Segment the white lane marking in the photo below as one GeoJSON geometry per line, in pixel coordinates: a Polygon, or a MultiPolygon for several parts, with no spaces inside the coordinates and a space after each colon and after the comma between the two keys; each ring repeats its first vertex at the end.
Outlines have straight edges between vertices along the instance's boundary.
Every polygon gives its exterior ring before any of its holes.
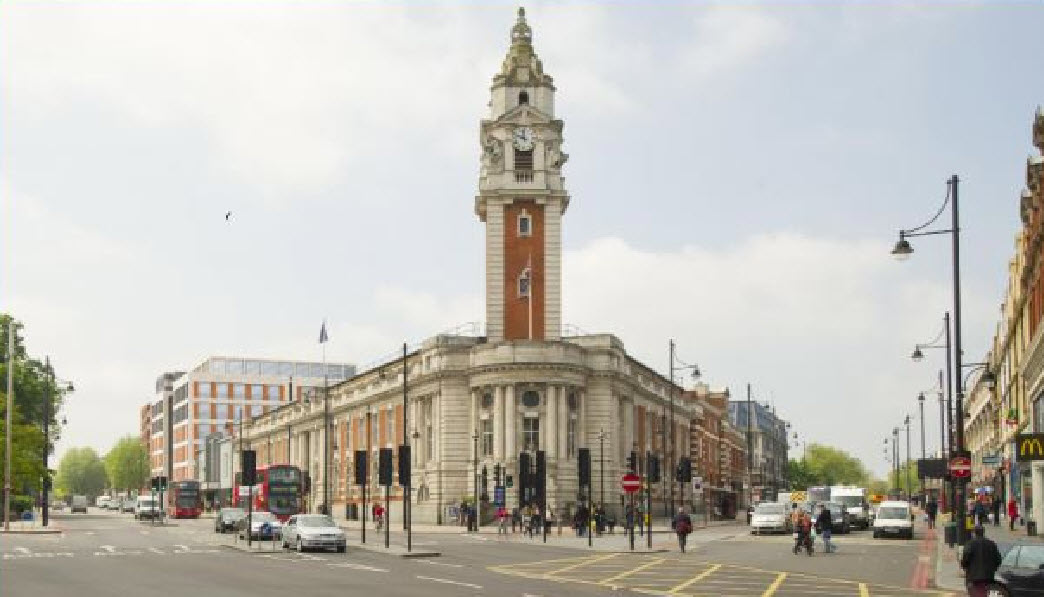
{"type": "Polygon", "coordinates": [[[86,531],[85,534],[90,536],[95,535],[95,532],[91,531],[86,531]]]}
{"type": "Polygon", "coordinates": [[[164,555],[165,551],[164,553],[161,549],[155,547],[152,547],[148,548],[150,552],[155,553],[160,555],[164,555]]]}
{"type": "Polygon", "coordinates": [[[147,535],[150,534],[151,531],[146,530],[142,530],[138,532],[143,535],[147,535]]]}
{"type": "Polygon", "coordinates": [[[448,579],[444,579],[431,577],[421,576],[417,575],[416,578],[445,584],[449,584],[471,588],[478,590],[480,590],[484,587],[478,585],[456,581],[448,579]]]}
{"type": "Polygon", "coordinates": [[[429,560],[422,559],[416,561],[420,562],[433,565],[449,567],[458,568],[463,568],[464,566],[460,564],[456,564],[440,562],[429,560]]]}
{"type": "Polygon", "coordinates": [[[101,545],[100,548],[105,550],[111,553],[115,552],[115,547],[111,545],[101,545]]]}
{"type": "Polygon", "coordinates": [[[348,563],[336,563],[327,565],[331,567],[348,568],[357,570],[361,570],[373,572],[388,572],[388,570],[371,566],[364,565],[360,564],[348,563]]]}
{"type": "Polygon", "coordinates": [[[28,555],[32,552],[27,548],[23,547],[16,547],[14,549],[22,554],[27,555],[28,555]]]}
{"type": "Polygon", "coordinates": [[[461,533],[461,536],[464,537],[474,540],[481,541],[488,541],[488,538],[478,535],[476,535],[461,533]]]}

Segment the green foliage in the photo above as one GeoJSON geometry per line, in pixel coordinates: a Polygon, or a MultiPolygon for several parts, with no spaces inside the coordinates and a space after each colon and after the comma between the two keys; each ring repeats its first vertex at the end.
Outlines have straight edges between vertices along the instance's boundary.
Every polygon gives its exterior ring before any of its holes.
{"type": "MultiPolygon", "coordinates": [[[[45,409],[45,402],[49,396],[51,404],[49,410],[51,445],[56,441],[59,431],[58,422],[60,409],[66,395],[72,391],[69,384],[55,383],[54,372],[47,369],[44,361],[31,357],[27,354],[21,334],[22,324],[15,320],[14,364],[12,373],[14,388],[15,413],[21,413],[23,421],[42,427],[45,409]]],[[[0,385],[6,393],[7,368],[10,362],[8,351],[8,325],[12,318],[9,314],[0,313],[0,385]]]]}
{"type": "Polygon", "coordinates": [[[799,489],[816,486],[847,485],[866,485],[869,481],[869,475],[860,460],[849,455],[844,451],[828,446],[817,444],[809,444],[805,451],[805,456],[799,460],[789,460],[788,469],[791,487],[799,489]]]}
{"type": "MultiPolygon", "coordinates": [[[[17,403],[12,412],[12,491],[20,493],[40,490],[44,472],[43,461],[43,437],[41,429],[35,425],[22,423],[17,403]]],[[[6,462],[6,394],[0,392],[0,462],[6,462]]],[[[3,482],[4,467],[0,464],[0,486],[3,482]]]]}
{"type": "Polygon", "coordinates": [[[147,451],[145,446],[137,436],[126,436],[118,441],[116,445],[107,453],[104,459],[104,464],[111,486],[118,490],[130,490],[144,488],[148,481],[150,469],[147,451]]]}
{"type": "Polygon", "coordinates": [[[60,461],[56,483],[57,493],[67,495],[85,495],[92,498],[101,494],[108,484],[108,480],[104,465],[95,451],[89,447],[69,449],[60,461]]]}
{"type": "Polygon", "coordinates": [[[10,501],[11,511],[19,515],[26,511],[32,511],[34,504],[34,500],[31,496],[23,495],[12,495],[10,501]]]}

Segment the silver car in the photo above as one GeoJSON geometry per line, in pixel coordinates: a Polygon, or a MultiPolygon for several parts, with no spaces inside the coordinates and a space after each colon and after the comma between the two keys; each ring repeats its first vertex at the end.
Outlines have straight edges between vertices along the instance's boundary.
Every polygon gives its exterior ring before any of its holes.
{"type": "Polygon", "coordinates": [[[329,516],[313,514],[298,514],[290,517],[283,530],[283,548],[296,548],[300,553],[310,549],[334,549],[338,552],[344,552],[346,548],[346,536],[343,530],[337,526],[329,516]]]}

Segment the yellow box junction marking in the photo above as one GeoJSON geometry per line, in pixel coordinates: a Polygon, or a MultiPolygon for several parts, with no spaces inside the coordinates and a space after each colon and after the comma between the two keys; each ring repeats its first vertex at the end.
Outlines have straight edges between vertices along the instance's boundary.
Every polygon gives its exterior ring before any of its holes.
{"type": "Polygon", "coordinates": [[[606,555],[589,558],[574,564],[557,569],[546,574],[547,577],[552,577],[563,572],[577,569],[586,565],[592,564],[596,562],[607,560],[615,557],[619,554],[612,553],[606,555]]]}
{"type": "Polygon", "coordinates": [[[787,572],[783,572],[778,574],[774,581],[770,584],[762,595],[762,597],[770,597],[775,594],[787,576],[787,572]]]}
{"type": "Polygon", "coordinates": [[[715,564],[703,572],[692,578],[674,587],[667,591],[667,594],[678,594],[683,589],[709,576],[722,567],[722,564],[715,564]]]}
{"type": "Polygon", "coordinates": [[[658,558],[609,578],[602,581],[600,584],[612,586],[613,582],[620,580],[663,562],[667,558],[658,558]]]}
{"type": "Polygon", "coordinates": [[[860,597],[869,597],[870,593],[866,583],[859,583],[859,589],[860,597]]]}

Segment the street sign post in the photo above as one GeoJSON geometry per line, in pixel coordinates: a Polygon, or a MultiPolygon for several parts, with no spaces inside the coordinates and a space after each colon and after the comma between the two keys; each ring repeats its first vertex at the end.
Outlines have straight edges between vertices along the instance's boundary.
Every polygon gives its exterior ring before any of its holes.
{"type": "Polygon", "coordinates": [[[955,477],[960,478],[969,477],[971,472],[971,459],[964,456],[958,456],[951,459],[949,465],[950,473],[955,477]]]}
{"type": "Polygon", "coordinates": [[[629,473],[622,476],[621,484],[624,491],[629,494],[637,492],[641,486],[641,481],[639,476],[634,474],[629,473]]]}

